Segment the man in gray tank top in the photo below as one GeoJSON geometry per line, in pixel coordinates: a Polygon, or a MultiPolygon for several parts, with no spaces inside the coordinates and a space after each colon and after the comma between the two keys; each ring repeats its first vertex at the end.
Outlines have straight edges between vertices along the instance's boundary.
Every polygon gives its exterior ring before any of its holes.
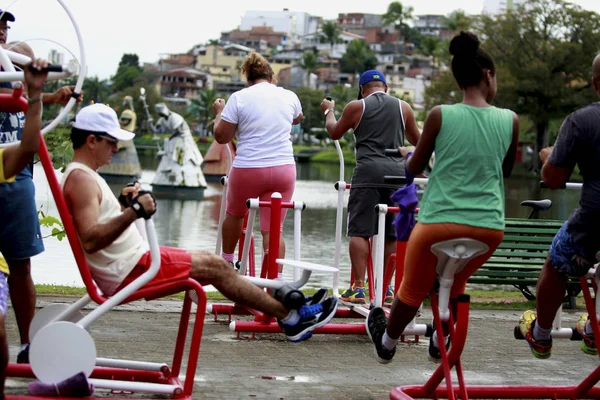
{"type": "MultiPolygon", "coordinates": [[[[375,213],[375,206],[380,203],[394,205],[389,198],[398,187],[384,183],[383,176],[388,175],[404,175],[404,160],[399,158],[385,156],[385,149],[395,149],[404,144],[405,139],[415,146],[420,135],[412,109],[407,103],[387,94],[388,89],[385,77],[380,71],[370,70],[363,73],[359,81],[360,89],[359,99],[348,103],[338,121],[334,114],[334,102],[325,98],[320,106],[325,116],[326,128],[330,137],[335,140],[339,139],[350,129],[354,131],[356,160],[348,206],[348,234],[351,238],[349,250],[354,278],[353,284],[342,296],[342,300],[358,303],[366,303],[364,284],[366,265],[369,252],[369,238],[377,233],[377,217],[375,213]]],[[[395,249],[395,235],[392,223],[394,215],[389,213],[386,218],[386,233],[385,264],[395,249]]],[[[390,286],[385,297],[388,302],[393,301],[393,290],[390,286]]]]}

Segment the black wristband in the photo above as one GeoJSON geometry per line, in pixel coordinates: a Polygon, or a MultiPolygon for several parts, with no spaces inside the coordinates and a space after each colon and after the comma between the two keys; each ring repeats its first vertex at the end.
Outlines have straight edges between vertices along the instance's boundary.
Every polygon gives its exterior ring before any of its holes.
{"type": "Polygon", "coordinates": [[[143,206],[139,202],[140,197],[147,194],[151,196],[155,203],[155,199],[151,191],[142,190],[138,192],[137,196],[133,198],[129,207],[133,209],[136,214],[138,218],[150,219],[152,215],[156,212],[156,208],[151,214],[147,213],[143,206]]]}

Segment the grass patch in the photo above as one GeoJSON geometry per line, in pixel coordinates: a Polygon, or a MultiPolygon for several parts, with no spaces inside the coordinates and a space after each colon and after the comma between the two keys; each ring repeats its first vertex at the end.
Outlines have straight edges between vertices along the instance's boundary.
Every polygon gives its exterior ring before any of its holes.
{"type": "MultiPolygon", "coordinates": [[[[334,150],[326,150],[318,153],[311,157],[310,160],[312,162],[322,163],[339,164],[339,158],[337,152],[334,150]]],[[[347,150],[343,150],[344,160],[345,165],[354,165],[356,162],[356,160],[354,152],[347,150]]]]}
{"type": "MultiPolygon", "coordinates": [[[[527,301],[520,292],[504,291],[491,291],[474,290],[466,292],[471,296],[471,309],[491,309],[514,310],[520,310],[535,309],[535,301],[527,301]]],[[[36,287],[37,294],[41,296],[83,296],[86,292],[85,288],[57,285],[38,284],[36,287]]],[[[229,301],[220,292],[216,291],[206,292],[208,301],[229,301]]],[[[577,299],[577,305],[578,309],[585,309],[584,299],[580,295],[577,299]]],[[[179,293],[166,298],[174,300],[183,300],[185,294],[179,293]]],[[[318,289],[306,289],[302,292],[308,296],[313,295],[318,289]]],[[[425,299],[424,306],[430,307],[429,299],[425,299]]],[[[340,294],[344,291],[340,290],[340,294]]]]}

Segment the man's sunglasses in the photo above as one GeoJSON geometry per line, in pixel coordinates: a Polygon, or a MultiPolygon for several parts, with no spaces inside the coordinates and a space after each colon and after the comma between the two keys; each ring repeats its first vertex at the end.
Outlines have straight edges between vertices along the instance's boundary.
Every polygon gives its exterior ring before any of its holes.
{"type": "Polygon", "coordinates": [[[97,138],[101,140],[105,140],[114,145],[118,145],[119,141],[111,136],[99,134],[98,134],[93,135],[97,138]]]}

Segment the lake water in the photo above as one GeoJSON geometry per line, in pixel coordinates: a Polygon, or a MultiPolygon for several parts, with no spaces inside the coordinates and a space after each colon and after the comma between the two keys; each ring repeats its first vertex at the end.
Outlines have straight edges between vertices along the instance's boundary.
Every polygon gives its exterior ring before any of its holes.
{"type": "MultiPolygon", "coordinates": [[[[302,216],[302,260],[326,264],[333,264],[335,223],[337,194],[332,185],[339,179],[339,166],[326,164],[297,164],[298,179],[294,199],[303,201],[308,205],[302,216]]],[[[215,246],[222,187],[217,183],[209,183],[203,201],[157,199],[157,213],[153,216],[160,244],[192,250],[214,251],[215,246]]],[[[538,178],[512,179],[506,180],[506,217],[527,217],[528,211],[518,205],[522,200],[549,198],[555,203],[550,210],[541,215],[547,219],[566,219],[578,202],[578,191],[552,191],[539,189],[538,178]]],[[[32,274],[35,283],[77,286],[83,286],[67,239],[60,241],[49,237],[45,241],[46,251],[32,259],[32,274]]],[[[58,216],[54,202],[41,165],[36,164],[34,176],[37,206],[51,215],[58,216]]],[[[143,169],[141,181],[143,186],[150,189],[157,161],[153,156],[140,156],[143,169]]],[[[348,238],[343,237],[341,260],[340,287],[348,286],[350,264],[348,253],[348,238]]],[[[288,245],[288,255],[292,256],[293,234],[293,214],[289,211],[284,228],[284,237],[288,245]]],[[[308,287],[331,286],[331,275],[315,273],[308,287]]],[[[351,180],[352,168],[345,167],[346,182],[351,180]]],[[[257,230],[256,249],[262,249],[260,235],[257,230]]],[[[284,271],[284,277],[291,279],[293,271],[284,271]]],[[[43,228],[44,237],[51,232],[43,228]]]]}

